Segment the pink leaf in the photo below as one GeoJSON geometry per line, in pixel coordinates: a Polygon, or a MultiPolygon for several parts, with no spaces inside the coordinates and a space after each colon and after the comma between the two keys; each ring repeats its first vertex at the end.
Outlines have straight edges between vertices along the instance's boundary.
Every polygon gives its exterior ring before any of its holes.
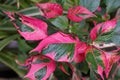
{"type": "Polygon", "coordinates": [[[28,78],[32,80],[36,80],[36,78],[42,80],[47,80],[47,77],[48,79],[51,74],[52,73],[53,73],[56,67],[55,62],[49,58],[42,55],[36,55],[38,56],[34,56],[32,62],[31,61],[31,66],[29,71],[25,77],[26,78],[28,78]],[[44,70],[43,71],[43,72],[39,74],[36,74],[37,71],[38,73],[38,71],[43,69],[44,68],[46,69],[44,70]],[[40,79],[39,77],[40,75],[40,79]]]}
{"type": "Polygon", "coordinates": [[[43,14],[41,14],[47,18],[54,18],[60,15],[62,15],[63,10],[61,5],[60,4],[52,3],[38,3],[37,5],[40,9],[41,10],[43,11],[43,14]]]}
{"type": "MultiPolygon", "coordinates": [[[[42,52],[43,49],[48,47],[48,45],[53,44],[57,43],[55,44],[63,43],[75,43],[75,47],[73,59],[69,60],[68,56],[69,58],[69,52],[68,55],[63,56],[58,60],[56,61],[65,62],[70,62],[74,60],[75,62],[79,62],[83,61],[83,60],[85,57],[85,53],[84,52],[86,51],[84,51],[87,47],[85,43],[81,43],[77,37],[75,38],[73,38],[70,34],[66,34],[59,32],[56,33],[46,38],[42,41],[40,43],[36,48],[31,51],[32,52],[40,52],[38,53],[42,52]]],[[[47,56],[53,59],[53,61],[56,54],[55,52],[51,52],[53,53],[44,54],[47,56]]]]}
{"type": "Polygon", "coordinates": [[[93,42],[96,38],[97,38],[97,36],[102,34],[105,33],[109,32],[110,31],[116,27],[117,20],[115,19],[108,21],[97,24],[91,31],[90,34],[90,36],[93,42]]]}
{"type": "Polygon", "coordinates": [[[81,61],[85,60],[85,55],[87,54],[85,54],[89,46],[85,43],[81,42],[78,42],[76,45],[76,51],[75,49],[76,53],[75,51],[76,54],[74,56],[74,60],[76,63],[83,62],[81,61]]]}
{"type": "Polygon", "coordinates": [[[114,63],[117,63],[115,62],[119,61],[119,56],[118,56],[113,53],[108,53],[104,52],[101,57],[105,66],[105,69],[101,68],[101,66],[98,66],[98,72],[103,79],[103,71],[105,74],[106,78],[108,78],[110,72],[114,63]]]}
{"type": "Polygon", "coordinates": [[[40,40],[45,38],[46,36],[47,38],[47,24],[41,20],[34,18],[25,16],[21,14],[16,14],[12,16],[10,15],[8,15],[13,21],[14,26],[18,29],[18,31],[21,35],[22,36],[27,40],[40,40]],[[34,30],[32,31],[26,31],[24,32],[20,30],[20,27],[24,27],[22,25],[26,26],[34,30]],[[15,19],[16,17],[16,16],[20,19],[15,19]],[[19,21],[19,23],[16,22],[19,21]]]}
{"type": "Polygon", "coordinates": [[[82,6],[75,6],[77,7],[73,7],[68,10],[68,14],[67,17],[71,20],[75,22],[79,22],[87,18],[89,18],[95,16],[94,14],[84,7],[82,6]]]}

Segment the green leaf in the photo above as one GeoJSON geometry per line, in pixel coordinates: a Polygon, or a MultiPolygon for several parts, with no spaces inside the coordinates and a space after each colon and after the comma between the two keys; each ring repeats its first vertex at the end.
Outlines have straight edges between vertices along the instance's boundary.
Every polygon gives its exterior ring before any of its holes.
{"type": "Polygon", "coordinates": [[[119,80],[120,78],[120,67],[119,67],[115,76],[114,75],[114,80],[119,80]]]}
{"type": "Polygon", "coordinates": [[[88,24],[87,25],[85,21],[82,21],[78,23],[75,23],[71,26],[69,30],[71,30],[71,33],[73,33],[77,35],[80,39],[82,41],[86,41],[86,38],[82,36],[87,35],[89,35],[88,30],[89,26],[90,27],[88,24]]]}
{"type": "MultiPolygon", "coordinates": [[[[72,76],[73,75],[69,75],[65,74],[57,65],[55,72],[54,73],[55,77],[59,78],[57,79],[60,80],[70,80],[72,76]]],[[[66,63],[64,63],[64,69],[66,67],[65,71],[66,70],[68,70],[68,73],[71,73],[71,70],[68,64],[66,63]]],[[[63,62],[62,63],[63,65],[63,62]]]]}
{"type": "Polygon", "coordinates": [[[90,62],[90,65],[93,70],[97,70],[97,63],[94,56],[91,52],[88,52],[86,56],[86,60],[89,64],[90,62]]]}
{"type": "Polygon", "coordinates": [[[66,43],[64,44],[51,44],[46,48],[42,51],[42,54],[51,54],[49,53],[54,52],[55,53],[55,57],[54,60],[56,60],[56,61],[60,59],[61,58],[65,58],[63,57],[67,55],[68,57],[68,59],[72,60],[74,54],[74,50],[75,44],[73,43],[66,43]]]}
{"type": "Polygon", "coordinates": [[[59,28],[64,29],[66,29],[68,26],[68,18],[67,20],[66,16],[60,16],[51,21],[53,25],[54,25],[59,28]]]}
{"type": "Polygon", "coordinates": [[[35,16],[40,15],[40,11],[39,10],[37,7],[33,6],[34,7],[29,7],[21,10],[17,12],[19,12],[23,14],[23,15],[30,16],[35,16]]]}
{"type": "MultiPolygon", "coordinates": [[[[112,78],[113,76],[111,76],[116,74],[115,71],[117,68],[118,67],[120,67],[118,65],[120,64],[114,63],[111,70],[109,74],[109,78],[112,78]]],[[[114,76],[114,77],[115,77],[116,76],[114,76]]]]}
{"type": "Polygon", "coordinates": [[[0,52],[0,61],[6,65],[7,66],[14,70],[22,79],[23,77],[26,73],[26,71],[20,68],[19,65],[16,64],[15,59],[15,54],[10,52],[0,52]]]}
{"type": "Polygon", "coordinates": [[[32,49],[26,42],[25,40],[19,38],[18,41],[18,46],[20,51],[24,53],[26,53],[32,49]]]}
{"type": "Polygon", "coordinates": [[[89,70],[89,69],[88,65],[86,61],[82,61],[84,62],[79,63],[76,65],[78,69],[79,70],[85,74],[87,74],[89,70]]]}
{"type": "Polygon", "coordinates": [[[0,51],[6,46],[13,40],[19,37],[19,35],[17,34],[13,35],[11,35],[11,36],[4,39],[0,41],[0,51]]]}
{"type": "Polygon", "coordinates": [[[14,26],[13,28],[13,23],[12,25],[11,21],[7,21],[7,19],[5,23],[4,20],[2,24],[0,24],[0,31],[14,31],[15,33],[16,30],[14,26]]]}
{"type": "Polygon", "coordinates": [[[31,3],[30,0],[19,0],[20,5],[24,8],[30,7],[31,3]]]}
{"type": "Polygon", "coordinates": [[[119,8],[120,8],[120,0],[105,0],[106,5],[107,7],[106,8],[108,13],[109,13],[113,12],[119,8]]]}
{"type": "Polygon", "coordinates": [[[66,1],[64,0],[55,0],[55,2],[57,2],[59,4],[64,5],[62,4],[66,1]]]}
{"type": "Polygon", "coordinates": [[[95,71],[90,70],[90,80],[98,80],[96,77],[95,73],[93,72],[95,71]]]}
{"type": "Polygon", "coordinates": [[[95,41],[96,42],[106,42],[110,40],[114,35],[114,31],[109,31],[111,32],[104,33],[101,35],[99,35],[95,41]]]}
{"type": "Polygon", "coordinates": [[[63,5],[64,10],[68,11],[69,8],[73,6],[74,6],[74,5],[73,1],[69,0],[65,0],[64,4],[63,5]]]}
{"type": "Polygon", "coordinates": [[[102,59],[101,56],[102,53],[99,51],[94,49],[94,50],[88,52],[86,56],[86,60],[90,66],[91,69],[97,73],[98,65],[100,65],[104,70],[105,67],[102,59]]]}
{"type": "Polygon", "coordinates": [[[37,2],[35,3],[39,2],[43,3],[52,1],[50,0],[30,0],[33,2],[37,2]]]}
{"type": "Polygon", "coordinates": [[[93,12],[98,8],[100,4],[100,0],[80,0],[80,5],[85,7],[91,11],[93,12]]]}
{"type": "Polygon", "coordinates": [[[0,4],[0,10],[11,11],[17,11],[18,9],[16,7],[8,5],[0,4]]]}
{"type": "Polygon", "coordinates": [[[1,31],[0,34],[0,39],[7,37],[9,35],[5,32],[1,31]]]}
{"type": "Polygon", "coordinates": [[[117,23],[116,28],[113,30],[114,34],[110,40],[118,46],[120,46],[120,19],[117,23]]]}

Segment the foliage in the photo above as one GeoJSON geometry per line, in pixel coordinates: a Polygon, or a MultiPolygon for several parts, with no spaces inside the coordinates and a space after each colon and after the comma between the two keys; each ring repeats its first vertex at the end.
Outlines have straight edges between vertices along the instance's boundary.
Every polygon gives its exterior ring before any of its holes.
{"type": "Polygon", "coordinates": [[[22,78],[28,78],[31,80],[48,80],[46,79],[53,80],[87,80],[87,76],[91,80],[120,80],[120,72],[119,74],[120,66],[120,38],[120,0],[111,0],[113,1],[107,0],[11,0],[0,0],[0,61],[7,65],[12,69],[22,78]],[[106,52],[105,48],[111,49],[109,48],[114,46],[116,49],[107,51],[106,52]],[[18,44],[13,47],[9,47],[14,41],[18,44]],[[106,48],[106,44],[110,46],[107,47],[106,48]],[[112,42],[113,46],[110,45],[112,42]],[[26,72],[28,72],[26,76],[26,72]]]}

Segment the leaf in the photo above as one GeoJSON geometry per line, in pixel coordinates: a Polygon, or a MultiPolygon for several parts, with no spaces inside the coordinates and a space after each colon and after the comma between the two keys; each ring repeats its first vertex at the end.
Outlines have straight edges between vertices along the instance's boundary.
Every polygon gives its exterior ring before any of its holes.
{"type": "Polygon", "coordinates": [[[75,23],[68,29],[72,31],[70,32],[73,33],[77,35],[81,41],[85,42],[87,40],[84,38],[87,38],[82,36],[87,35],[89,35],[88,30],[89,26],[90,27],[85,21],[82,21],[78,23],[75,23]]]}
{"type": "Polygon", "coordinates": [[[15,54],[7,51],[3,52],[0,52],[0,61],[6,65],[7,66],[14,70],[21,78],[25,75],[26,71],[22,69],[16,64],[15,59],[15,54]]]}
{"type": "Polygon", "coordinates": [[[102,53],[98,50],[94,50],[96,49],[93,50],[88,52],[86,56],[86,60],[89,65],[91,69],[97,73],[98,65],[100,65],[104,70],[105,66],[103,62],[103,60],[101,56],[102,56],[102,53]]]}
{"type": "Polygon", "coordinates": [[[40,12],[38,8],[34,6],[33,7],[29,7],[18,11],[20,13],[27,16],[35,16],[40,15],[40,12]]]}
{"type": "Polygon", "coordinates": [[[11,11],[17,11],[19,10],[15,7],[8,5],[0,4],[0,10],[11,11]]]}
{"type": "Polygon", "coordinates": [[[63,5],[64,10],[66,10],[66,11],[71,7],[74,5],[73,1],[69,0],[65,0],[65,1],[63,5]]]}
{"type": "Polygon", "coordinates": [[[59,67],[65,74],[70,75],[69,71],[69,67],[67,63],[62,63],[64,62],[60,63],[59,67]]]}
{"type": "Polygon", "coordinates": [[[33,2],[37,2],[44,3],[52,0],[30,0],[33,2]]]}
{"type": "Polygon", "coordinates": [[[32,47],[31,47],[27,44],[25,40],[19,38],[18,41],[18,46],[21,51],[21,52],[26,53],[32,49],[32,47]]]}
{"type": "Polygon", "coordinates": [[[55,2],[57,2],[59,4],[63,5],[65,1],[66,0],[55,0],[55,2]]]}
{"type": "Polygon", "coordinates": [[[5,32],[1,31],[0,34],[0,39],[7,37],[9,35],[5,32]]]}
{"type": "Polygon", "coordinates": [[[19,20],[15,20],[14,23],[17,23],[15,24],[19,27],[20,31],[25,32],[33,32],[34,30],[28,26],[24,24],[19,20]]]}
{"type": "Polygon", "coordinates": [[[101,35],[99,35],[95,41],[96,42],[106,42],[110,40],[114,35],[114,32],[113,31],[109,31],[111,32],[104,33],[101,35]]]}
{"type": "Polygon", "coordinates": [[[48,54],[51,55],[50,57],[53,57],[54,60],[56,60],[56,61],[62,61],[66,59],[67,60],[68,59],[70,61],[73,59],[73,55],[74,55],[74,47],[75,47],[75,44],[74,43],[71,43],[71,44],[70,43],[66,43],[66,44],[52,44],[48,46],[49,47],[42,50],[42,52],[41,53],[46,55],[48,55],[48,54]],[[54,56],[54,57],[53,57],[54,56]]]}
{"type": "Polygon", "coordinates": [[[68,19],[64,16],[60,16],[56,18],[51,21],[52,24],[61,29],[66,29],[68,26],[68,19]]]}
{"type": "Polygon", "coordinates": [[[100,0],[80,0],[80,5],[85,7],[89,10],[93,12],[98,8],[100,4],[100,0]]]}
{"type": "Polygon", "coordinates": [[[35,72],[34,76],[36,77],[36,80],[40,80],[45,76],[47,69],[47,67],[43,67],[43,68],[36,72],[35,72]]]}
{"type": "Polygon", "coordinates": [[[105,1],[107,7],[106,8],[108,13],[109,13],[113,12],[119,8],[120,8],[120,3],[119,5],[120,1],[120,0],[105,0],[105,1]]]}
{"type": "Polygon", "coordinates": [[[95,73],[93,72],[95,71],[90,70],[90,80],[98,80],[96,77],[95,73]]]}
{"type": "Polygon", "coordinates": [[[14,31],[15,33],[16,30],[13,26],[10,20],[6,19],[4,20],[6,21],[2,21],[0,25],[0,31],[5,31],[6,32],[10,31],[13,32],[14,31]]]}
{"type": "Polygon", "coordinates": [[[55,62],[49,58],[45,56],[41,55],[35,55],[37,56],[32,56],[32,60],[30,66],[31,66],[29,70],[29,71],[25,77],[30,79],[33,80],[47,80],[48,77],[49,79],[49,77],[54,71],[56,67],[55,62]]]}
{"type": "Polygon", "coordinates": [[[91,31],[90,34],[90,36],[93,42],[94,41],[98,38],[101,39],[103,39],[99,37],[101,37],[105,38],[105,40],[107,40],[112,37],[110,36],[113,36],[114,32],[113,30],[115,29],[117,22],[117,20],[116,19],[112,19],[114,20],[110,20],[105,22],[100,23],[96,25],[95,26],[91,31]],[[112,31],[113,31],[113,32],[112,33],[112,31]],[[105,37],[106,35],[106,38],[105,37]]]}
{"type": "Polygon", "coordinates": [[[74,38],[69,34],[65,34],[61,32],[56,32],[58,33],[55,33],[46,38],[40,42],[40,43],[36,48],[31,51],[32,52],[38,52],[43,54],[53,59],[54,60],[58,61],[71,62],[73,59],[73,55],[75,54],[76,56],[78,52],[79,54],[78,49],[79,48],[77,44],[77,46],[75,46],[78,40],[78,44],[79,43],[78,39],[74,38]]]}
{"type": "Polygon", "coordinates": [[[88,74],[89,69],[88,65],[86,61],[83,61],[83,62],[76,64],[77,69],[81,71],[82,73],[87,74],[88,74]]]}
{"type": "Polygon", "coordinates": [[[21,7],[22,6],[24,8],[30,7],[31,3],[30,0],[20,0],[19,2],[21,7]]]}
{"type": "Polygon", "coordinates": [[[86,8],[82,6],[72,6],[74,7],[70,7],[68,11],[67,17],[72,21],[75,22],[79,22],[85,19],[96,16],[86,8]]]}
{"type": "Polygon", "coordinates": [[[47,27],[48,27],[46,23],[44,21],[31,17],[25,16],[21,14],[18,14],[10,15],[8,11],[8,15],[11,19],[12,21],[13,19],[13,24],[16,28],[17,29],[18,29],[19,34],[25,38],[27,40],[40,40],[46,37],[47,37],[47,27]]]}
{"type": "Polygon", "coordinates": [[[59,4],[55,3],[51,3],[47,2],[49,3],[37,3],[37,5],[40,10],[41,12],[42,10],[42,14],[41,15],[47,18],[56,18],[58,16],[62,15],[63,11],[62,6],[59,4]],[[49,11],[48,12],[48,10],[49,10],[49,11]]]}
{"type": "MultiPolygon", "coordinates": [[[[67,63],[61,62],[63,63],[59,63],[60,65],[56,67],[56,69],[54,73],[54,74],[57,79],[58,80],[70,80],[72,76],[72,71],[69,64],[67,63]],[[63,69],[59,68],[62,66],[63,69]],[[64,69],[65,71],[66,72],[63,71],[64,69]]],[[[53,78],[53,80],[54,80],[54,79],[53,78]]]]}
{"type": "Polygon", "coordinates": [[[117,24],[115,29],[113,30],[114,34],[110,40],[114,43],[117,45],[115,46],[120,46],[120,40],[119,42],[120,38],[120,20],[116,22],[118,23],[117,24]]]}
{"type": "Polygon", "coordinates": [[[1,41],[0,42],[0,51],[6,46],[13,40],[19,37],[19,36],[20,35],[16,34],[14,35],[13,35],[4,39],[1,41]]]}

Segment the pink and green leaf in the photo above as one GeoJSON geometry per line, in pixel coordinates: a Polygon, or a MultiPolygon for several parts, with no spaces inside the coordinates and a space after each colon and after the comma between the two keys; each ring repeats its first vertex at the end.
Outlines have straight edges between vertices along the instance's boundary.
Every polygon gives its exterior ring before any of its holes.
{"type": "MultiPolygon", "coordinates": [[[[106,36],[106,32],[107,33],[113,30],[116,26],[117,21],[118,20],[114,19],[112,20],[111,20],[97,24],[91,31],[90,34],[90,38],[91,36],[92,41],[94,41],[99,37],[100,37],[105,34],[106,36]]],[[[109,37],[112,35],[108,36],[109,37]]]]}
{"type": "Polygon", "coordinates": [[[85,51],[87,47],[88,46],[84,43],[80,42],[78,38],[76,37],[77,38],[73,38],[70,34],[66,34],[59,32],[56,33],[48,37],[42,41],[40,43],[36,48],[31,51],[32,52],[38,52],[43,54],[53,59],[53,60],[65,62],[70,62],[74,60],[76,62],[80,62],[84,60],[85,58],[85,51]]]}
{"type": "Polygon", "coordinates": [[[74,50],[75,46],[75,44],[73,43],[65,43],[67,44],[63,43],[65,44],[59,43],[61,44],[52,44],[47,47],[48,48],[43,49],[41,53],[52,58],[54,59],[52,60],[58,61],[62,61],[60,62],[64,61],[69,62],[70,60],[70,63],[73,59],[74,53],[75,48],[74,50]],[[49,54],[53,53],[54,54],[54,58],[52,55],[49,54]]]}
{"type": "Polygon", "coordinates": [[[97,71],[99,66],[101,66],[102,69],[106,68],[105,67],[104,62],[102,58],[102,52],[99,51],[99,50],[91,49],[93,50],[88,51],[86,55],[86,60],[90,68],[97,73],[99,73],[97,71]]]}
{"type": "Polygon", "coordinates": [[[16,14],[16,13],[13,15],[12,15],[9,13],[8,15],[11,19],[12,20],[14,25],[18,31],[21,36],[22,36],[27,40],[40,40],[45,38],[46,36],[47,38],[47,25],[44,21],[34,18],[22,15],[23,14],[16,14]]]}
{"type": "Polygon", "coordinates": [[[77,7],[73,7],[68,10],[68,12],[67,17],[71,20],[75,22],[79,22],[85,19],[95,16],[94,14],[84,7],[82,6],[75,6],[77,7]]]}
{"type": "Polygon", "coordinates": [[[45,80],[49,78],[49,77],[54,71],[56,67],[55,62],[49,58],[45,56],[41,55],[36,55],[38,56],[34,56],[30,65],[31,66],[29,70],[29,71],[25,77],[25,78],[29,78],[30,80],[34,80],[38,79],[41,80],[45,80]]]}
{"type": "Polygon", "coordinates": [[[63,10],[61,5],[56,3],[37,3],[37,6],[41,9],[39,10],[43,11],[42,15],[47,18],[54,18],[60,15],[62,15],[63,11],[63,10]]]}

